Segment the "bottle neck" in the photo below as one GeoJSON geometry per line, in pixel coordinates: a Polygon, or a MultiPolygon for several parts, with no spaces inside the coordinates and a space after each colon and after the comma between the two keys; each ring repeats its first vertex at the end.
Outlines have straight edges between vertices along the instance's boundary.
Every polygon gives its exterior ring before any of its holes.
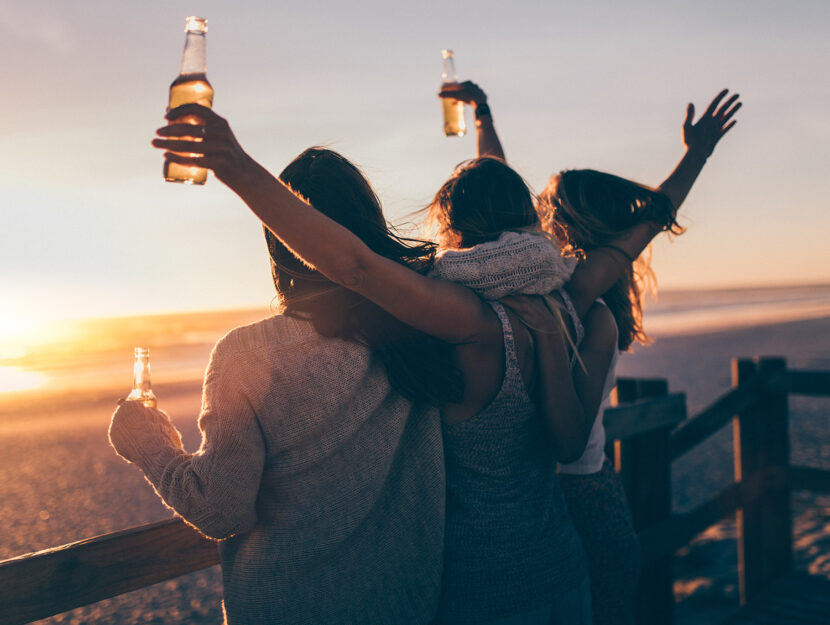
{"type": "Polygon", "coordinates": [[[186,39],[180,71],[180,75],[202,74],[206,74],[206,42],[205,33],[199,32],[188,31],[186,35],[186,39]]]}
{"type": "Polygon", "coordinates": [[[149,354],[145,355],[137,355],[135,359],[134,368],[133,390],[142,393],[148,393],[151,389],[149,354]]]}

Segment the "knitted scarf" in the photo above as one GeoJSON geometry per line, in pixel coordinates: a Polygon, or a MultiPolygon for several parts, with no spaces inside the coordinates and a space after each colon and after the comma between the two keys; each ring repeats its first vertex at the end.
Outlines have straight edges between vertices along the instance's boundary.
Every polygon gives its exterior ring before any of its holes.
{"type": "Polygon", "coordinates": [[[577,259],[562,257],[559,247],[551,240],[540,234],[529,232],[506,231],[496,240],[459,250],[446,250],[439,253],[429,276],[458,283],[470,288],[487,300],[497,300],[512,294],[547,294],[562,287],[574,271],[577,259]]]}

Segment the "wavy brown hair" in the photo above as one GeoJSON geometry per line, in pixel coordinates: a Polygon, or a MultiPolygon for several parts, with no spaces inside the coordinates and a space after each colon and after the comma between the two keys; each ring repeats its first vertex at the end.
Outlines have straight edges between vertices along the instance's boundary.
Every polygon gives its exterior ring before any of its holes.
{"type": "MultiPolygon", "coordinates": [[[[613,241],[619,238],[637,224],[650,221],[675,234],[684,232],[676,220],[676,210],[668,196],[654,189],[614,175],[592,170],[567,170],[553,176],[539,197],[539,211],[544,224],[562,244],[564,254],[582,256],[592,250],[605,247],[613,247],[613,241]]],[[[656,283],[650,264],[650,253],[645,253],[627,267],[625,273],[602,297],[612,313],[619,328],[619,348],[626,351],[634,341],[645,343],[649,341],[642,324],[644,290],[653,290],[656,283]]]]}
{"type": "MultiPolygon", "coordinates": [[[[283,314],[310,319],[318,333],[327,337],[336,337],[365,344],[385,367],[391,385],[397,392],[414,402],[424,402],[438,406],[461,398],[462,376],[453,363],[451,346],[403,323],[364,297],[332,282],[293,254],[272,232],[264,228],[271,261],[272,274],[283,314]]],[[[385,220],[380,203],[373,189],[357,167],[336,152],[325,148],[315,147],[305,150],[280,173],[281,181],[320,211],[350,230],[375,252],[421,273],[428,271],[434,259],[435,247],[433,243],[399,237],[391,231],[385,220]]]]}
{"type": "Polygon", "coordinates": [[[442,247],[455,248],[465,248],[496,239],[506,230],[531,228],[540,224],[534,204],[534,198],[527,184],[521,176],[500,159],[482,157],[463,162],[438,191],[427,209],[427,221],[435,228],[437,238],[442,247]]]}

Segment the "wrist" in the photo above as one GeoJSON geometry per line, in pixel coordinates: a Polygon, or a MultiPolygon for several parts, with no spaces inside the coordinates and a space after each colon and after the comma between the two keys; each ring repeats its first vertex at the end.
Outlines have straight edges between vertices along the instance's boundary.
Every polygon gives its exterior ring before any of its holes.
{"type": "Polygon", "coordinates": [[[244,153],[236,164],[221,176],[223,182],[232,190],[242,197],[246,196],[250,190],[258,188],[262,180],[263,174],[271,175],[246,153],[244,153]]]}
{"type": "Polygon", "coordinates": [[[475,103],[474,112],[477,121],[483,117],[492,117],[489,105],[486,100],[479,102],[475,103]]]}
{"type": "Polygon", "coordinates": [[[705,164],[708,158],[711,154],[711,151],[705,152],[699,149],[693,148],[687,148],[684,158],[690,162],[697,165],[701,167],[705,164]]]}

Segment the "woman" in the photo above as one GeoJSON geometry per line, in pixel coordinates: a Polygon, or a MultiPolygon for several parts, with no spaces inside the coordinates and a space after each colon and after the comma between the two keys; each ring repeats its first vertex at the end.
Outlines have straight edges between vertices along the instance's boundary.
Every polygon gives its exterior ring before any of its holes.
{"type": "MultiPolygon", "coordinates": [[[[194,156],[166,155],[177,163],[206,165],[243,198],[253,210],[287,245],[333,280],[364,295],[400,319],[432,335],[456,343],[455,356],[466,382],[462,401],[443,405],[445,432],[452,426],[466,424],[480,430],[479,423],[491,423],[487,409],[498,405],[505,387],[513,399],[523,404],[520,410],[510,409],[526,420],[530,400],[519,381],[532,378],[532,358],[528,358],[528,338],[510,315],[482,303],[466,290],[422,277],[374,253],[354,237],[313,209],[248,157],[235,140],[226,122],[212,111],[193,105],[179,108],[170,115],[196,114],[207,121],[202,127],[171,126],[158,132],[163,136],[203,137],[201,143],[177,140],[155,140],[156,147],[198,154],[194,156]],[[512,327],[517,330],[514,347],[512,327]]],[[[480,621],[500,614],[515,615],[552,600],[557,616],[562,616],[561,606],[567,603],[563,589],[580,575],[572,575],[544,593],[525,576],[515,577],[509,567],[503,585],[491,586],[476,606],[482,616],[465,615],[480,621]]],[[[545,388],[561,384],[556,410],[544,413],[573,414],[572,423],[584,417],[584,405],[569,383],[566,341],[559,335],[541,336],[536,354],[557,354],[551,361],[559,376],[548,379],[545,388]]],[[[577,293],[591,291],[585,287],[610,281],[600,293],[616,280],[619,269],[604,253],[593,253],[581,267],[594,267],[590,281],[575,280],[577,293]]],[[[637,254],[660,226],[647,225],[616,244],[623,253],[637,254]]],[[[527,555],[540,568],[550,564],[546,543],[527,555]]],[[[557,578],[551,571],[537,577],[545,584],[557,578]]],[[[583,617],[571,611],[565,622],[576,622],[583,617]]],[[[537,488],[543,480],[534,480],[534,497],[546,492],[537,488]]],[[[557,552],[560,567],[566,561],[561,550],[557,552]]],[[[555,433],[558,423],[548,421],[549,430],[555,433]]],[[[545,438],[526,428],[524,433],[536,434],[534,441],[545,438]]],[[[454,607],[441,614],[449,621],[454,607]]],[[[540,457],[536,466],[540,473],[545,460],[540,457]]],[[[512,441],[520,449],[527,441],[512,441]]],[[[548,535],[537,531],[536,536],[546,540],[548,535]]],[[[572,593],[577,602],[584,594],[572,593]]],[[[504,414],[503,406],[493,413],[504,414]]],[[[466,605],[460,600],[455,608],[466,605]]],[[[524,566],[529,560],[519,558],[524,566]]]]}
{"type": "MultiPolygon", "coordinates": [[[[548,358],[545,382],[540,397],[546,420],[540,419],[525,380],[534,381],[536,365],[529,332],[511,312],[483,301],[470,290],[445,281],[429,279],[372,251],[363,241],[318,211],[303,197],[255,163],[237,143],[226,121],[207,108],[188,104],[168,113],[168,117],[194,114],[205,121],[204,126],[172,125],[157,131],[163,137],[201,138],[201,142],[179,139],[155,139],[154,146],[168,150],[166,157],[175,162],[208,167],[243,200],[286,246],[329,279],[359,293],[410,326],[453,345],[453,355],[465,381],[461,399],[442,404],[445,447],[451,455],[446,466],[455,486],[449,493],[444,583],[439,618],[445,622],[512,622],[506,619],[530,617],[558,623],[590,623],[590,607],[584,558],[550,466],[563,442],[571,451],[560,455],[575,458],[568,429],[594,415],[599,402],[587,396],[571,377],[567,341],[561,332],[539,333],[534,352],[548,358]]],[[[503,163],[492,160],[487,163],[492,175],[478,176],[478,181],[499,181],[481,196],[499,214],[498,206],[510,206],[509,214],[533,224],[538,220],[525,182],[503,163]]],[[[616,261],[597,255],[586,262],[594,282],[615,281],[620,271],[616,261]]],[[[622,246],[643,246],[637,237],[618,243],[622,246]]],[[[660,227],[644,229],[651,237],[660,227]]],[[[469,171],[476,173],[484,164],[469,171]]]]}
{"type": "MultiPolygon", "coordinates": [[[[643,223],[662,223],[667,230],[680,234],[675,215],[702,167],[721,137],[735,124],[731,119],[741,106],[735,94],[721,105],[726,90],[717,95],[698,123],[693,123],[694,105],[689,105],[682,132],[687,153],[670,177],[656,190],[618,177],[589,170],[567,171],[553,177],[540,198],[540,212],[547,217],[548,229],[555,234],[566,254],[586,257],[609,251],[630,262],[617,282],[602,294],[601,306],[594,305],[582,331],[578,313],[573,318],[583,354],[591,354],[592,362],[582,362],[606,399],[615,384],[615,367],[619,351],[626,351],[634,340],[644,342],[640,281],[651,274],[646,260],[617,246],[618,240],[642,227],[643,223]],[[617,347],[609,352],[609,343],[617,347]]],[[[631,606],[639,570],[639,546],[620,482],[604,457],[605,437],[600,410],[592,424],[586,448],[577,461],[559,464],[560,482],[588,558],[590,572],[594,622],[599,625],[625,623],[632,621],[631,606]]],[[[478,152],[504,159],[504,152],[497,137],[485,93],[472,82],[445,86],[438,96],[462,100],[475,108],[478,152]]],[[[439,223],[441,238],[451,241],[459,239],[470,218],[453,226],[451,212],[447,209],[432,218],[439,223]]],[[[574,294],[575,307],[582,311],[592,300],[592,294],[575,279],[564,287],[574,294]]],[[[538,311],[522,306],[522,315],[539,323],[538,311]]],[[[466,280],[486,281],[487,275],[468,275],[466,280]]],[[[475,260],[476,251],[464,251],[469,263],[475,260]]],[[[443,256],[433,271],[441,274],[443,256]]]]}
{"type": "MultiPolygon", "coordinates": [[[[269,223],[274,220],[281,224],[275,229],[286,246],[334,282],[349,287],[412,326],[454,345],[454,361],[464,376],[463,395],[459,400],[442,402],[444,429],[464,439],[465,430],[482,423],[492,425],[491,435],[465,460],[480,461],[490,469],[493,453],[503,462],[501,478],[485,484],[498,490],[507,502],[518,494],[515,504],[505,507],[506,517],[522,521],[514,526],[486,527],[468,526],[464,539],[474,540],[483,534],[494,539],[477,551],[475,562],[463,568],[468,577],[454,579],[445,572],[443,601],[438,615],[446,622],[480,622],[555,605],[563,623],[590,623],[587,572],[585,558],[550,469],[554,458],[536,406],[530,399],[523,380],[534,380],[534,362],[528,333],[512,314],[483,301],[470,290],[448,282],[428,278],[371,250],[360,238],[311,207],[297,193],[250,160],[234,141],[226,122],[210,111],[198,110],[208,122],[202,144],[187,146],[176,140],[155,140],[155,146],[174,149],[203,150],[217,156],[201,159],[269,223]],[[462,596],[445,592],[451,582],[463,585],[468,592],[462,596]],[[498,587],[490,587],[488,578],[495,570],[498,587]],[[524,549],[518,559],[514,544],[524,549]],[[464,601],[475,594],[479,602],[464,601]],[[504,561],[503,569],[492,566],[504,561]]],[[[582,414],[581,403],[572,383],[566,344],[561,335],[547,335],[546,353],[563,355],[547,383],[558,387],[558,413],[582,414]]],[[[535,219],[533,204],[522,179],[501,163],[507,196],[518,190],[524,197],[523,210],[535,219]]],[[[176,125],[160,130],[178,137],[201,130],[176,125]]],[[[447,544],[450,553],[444,564],[463,561],[467,554],[451,553],[457,542],[447,544]]],[[[502,522],[504,516],[477,508],[480,518],[502,522]]],[[[193,158],[167,154],[172,161],[193,158]]],[[[459,525],[448,523],[448,532],[459,525]]]]}
{"type": "MultiPolygon", "coordinates": [[[[228,624],[430,623],[436,610],[441,578],[445,495],[440,419],[435,406],[458,395],[458,377],[445,346],[408,328],[362,297],[332,283],[302,263],[270,233],[266,232],[276,290],[281,300],[281,314],[229,332],[214,348],[205,378],[199,423],[203,436],[201,448],[191,455],[182,448],[180,436],[164,412],[125,401],[113,415],[109,438],[120,455],[139,466],[164,502],[194,527],[219,542],[224,585],[224,607],[228,624]]],[[[376,195],[354,167],[328,150],[306,150],[280,174],[282,179],[390,262],[416,272],[428,269],[433,252],[431,244],[407,245],[388,232],[376,195]]]]}

